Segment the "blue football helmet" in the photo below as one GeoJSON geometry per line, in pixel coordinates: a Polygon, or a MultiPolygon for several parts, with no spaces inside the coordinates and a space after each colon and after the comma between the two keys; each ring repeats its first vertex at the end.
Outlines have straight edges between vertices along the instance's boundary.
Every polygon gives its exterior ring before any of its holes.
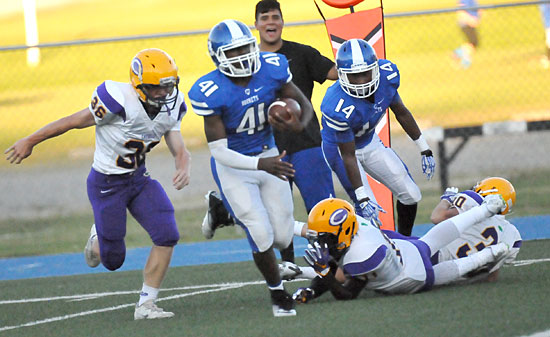
{"type": "Polygon", "coordinates": [[[231,77],[245,77],[250,76],[255,73],[260,69],[260,54],[256,39],[246,25],[239,21],[233,20],[224,20],[212,28],[209,34],[208,43],[209,53],[219,70],[224,74],[231,77]],[[239,48],[245,49],[238,55],[227,56],[227,52],[239,48]]]}
{"type": "Polygon", "coordinates": [[[359,98],[365,98],[370,96],[377,90],[380,79],[380,74],[377,56],[374,49],[366,41],[359,39],[350,39],[341,45],[337,52],[336,59],[336,65],[340,84],[343,90],[351,96],[359,98]],[[348,77],[349,74],[355,74],[369,72],[371,73],[371,80],[365,83],[355,84],[351,83],[348,77]]]}

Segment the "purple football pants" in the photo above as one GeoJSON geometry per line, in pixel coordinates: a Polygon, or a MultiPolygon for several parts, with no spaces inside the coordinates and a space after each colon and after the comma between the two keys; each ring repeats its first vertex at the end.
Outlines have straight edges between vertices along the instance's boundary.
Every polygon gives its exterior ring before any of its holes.
{"type": "Polygon", "coordinates": [[[126,249],[124,239],[126,234],[127,208],[132,215],[147,232],[155,245],[160,246],[175,246],[179,239],[179,234],[176,223],[173,206],[166,193],[158,181],[150,178],[143,164],[132,173],[117,175],[107,175],[97,172],[92,168],[87,180],[87,188],[88,196],[92,206],[99,243],[102,264],[109,270],[115,270],[121,267],[125,259],[126,249]]]}

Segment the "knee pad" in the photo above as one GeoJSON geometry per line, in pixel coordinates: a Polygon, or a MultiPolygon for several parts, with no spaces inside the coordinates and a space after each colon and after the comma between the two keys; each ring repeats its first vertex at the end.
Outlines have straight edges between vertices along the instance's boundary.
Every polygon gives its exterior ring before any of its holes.
{"type": "Polygon", "coordinates": [[[109,270],[112,271],[119,269],[124,263],[126,250],[125,245],[123,240],[112,241],[106,240],[102,240],[100,248],[100,255],[102,264],[109,270]]]}
{"type": "Polygon", "coordinates": [[[418,203],[422,198],[422,195],[420,190],[417,185],[414,184],[414,186],[407,186],[407,190],[402,193],[399,193],[396,197],[402,204],[406,205],[410,205],[418,203]]]}
{"type": "Polygon", "coordinates": [[[176,245],[180,238],[179,232],[176,225],[175,224],[172,226],[167,226],[166,230],[161,231],[151,239],[156,246],[165,246],[169,247],[174,246],[176,245]]]}

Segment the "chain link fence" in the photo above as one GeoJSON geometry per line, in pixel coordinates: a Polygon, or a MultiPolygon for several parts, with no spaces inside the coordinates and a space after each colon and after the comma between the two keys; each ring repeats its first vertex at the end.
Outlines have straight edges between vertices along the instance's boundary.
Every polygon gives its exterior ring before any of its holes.
{"type": "MultiPolygon", "coordinates": [[[[544,29],[537,1],[515,5],[483,6],[481,23],[478,29],[480,44],[474,54],[471,66],[465,69],[453,56],[453,51],[465,41],[458,26],[456,9],[387,15],[385,20],[386,56],[399,67],[401,75],[400,95],[427,134],[434,128],[448,128],[481,125],[488,122],[515,120],[550,120],[550,69],[544,69],[540,61],[545,49],[544,29]]],[[[94,88],[105,80],[128,81],[130,60],[140,50],[153,47],[167,51],[177,62],[181,79],[180,90],[186,93],[197,78],[215,68],[206,48],[207,30],[159,35],[44,45],[40,46],[41,62],[35,67],[27,66],[25,47],[0,47],[0,63],[3,67],[0,82],[0,145],[3,149],[49,122],[87,107],[94,88]]],[[[28,217],[71,212],[89,208],[84,184],[93,157],[94,129],[76,130],[40,145],[22,167],[11,166],[5,161],[0,162],[0,206],[2,217],[28,217]]],[[[448,168],[449,183],[465,187],[488,175],[500,175],[515,179],[543,181],[542,185],[549,185],[550,161],[545,149],[550,143],[550,134],[546,131],[472,137],[470,142],[461,145],[458,139],[450,140],[447,145],[450,149],[460,146],[448,168]]],[[[301,23],[286,23],[283,38],[313,45],[331,59],[332,54],[323,22],[316,21],[301,23]]],[[[392,118],[392,145],[405,161],[418,183],[423,180],[419,166],[419,157],[411,141],[406,138],[397,122],[392,118]]],[[[208,163],[201,118],[189,111],[182,124],[182,132],[189,147],[208,163]]],[[[195,198],[214,186],[206,163],[194,175],[190,194],[195,198]]],[[[169,185],[173,167],[166,148],[155,149],[163,159],[158,166],[169,185]]],[[[331,83],[317,85],[313,95],[313,107],[318,111],[325,90],[331,83]]],[[[422,183],[421,188],[440,188],[437,182],[422,183]]],[[[437,143],[430,141],[437,153],[437,143]]]]}

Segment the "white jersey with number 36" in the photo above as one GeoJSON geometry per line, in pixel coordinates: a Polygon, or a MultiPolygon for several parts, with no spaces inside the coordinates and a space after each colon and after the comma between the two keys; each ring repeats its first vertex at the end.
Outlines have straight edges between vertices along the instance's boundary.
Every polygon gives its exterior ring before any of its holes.
{"type": "Polygon", "coordinates": [[[178,92],[178,98],[174,107],[165,105],[154,119],[150,118],[142,105],[138,95],[131,84],[111,81],[106,81],[97,87],[93,94],[89,108],[94,116],[96,124],[96,149],[94,155],[93,169],[104,174],[122,174],[131,172],[144,163],[146,154],[159,143],[163,135],[169,131],[179,131],[181,119],[186,114],[186,106],[184,102],[183,94],[178,92]]]}

